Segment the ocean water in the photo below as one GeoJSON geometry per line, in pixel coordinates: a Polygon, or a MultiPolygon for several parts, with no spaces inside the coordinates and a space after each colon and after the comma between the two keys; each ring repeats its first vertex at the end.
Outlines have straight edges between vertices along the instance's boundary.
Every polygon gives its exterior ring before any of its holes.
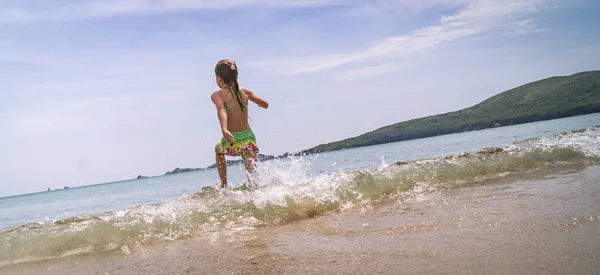
{"type": "MultiPolygon", "coordinates": [[[[423,193],[524,178],[533,175],[544,175],[568,169],[600,165],[600,127],[600,113],[561,119],[436,137],[264,162],[260,164],[255,180],[257,187],[252,190],[225,190],[221,192],[201,191],[202,187],[214,185],[218,177],[216,170],[210,170],[89,186],[12,197],[0,198],[0,266],[43,259],[64,257],[70,255],[118,250],[129,251],[135,247],[190,238],[213,231],[280,226],[291,222],[323,215],[331,215],[367,206],[374,207],[392,201],[400,201],[423,193]]],[[[228,168],[231,187],[239,187],[243,180],[242,165],[228,168]]]]}

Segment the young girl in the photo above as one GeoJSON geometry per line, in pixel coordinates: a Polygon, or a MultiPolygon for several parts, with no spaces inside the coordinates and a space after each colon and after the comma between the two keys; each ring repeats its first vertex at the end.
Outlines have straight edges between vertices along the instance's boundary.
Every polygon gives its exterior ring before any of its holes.
{"type": "Polygon", "coordinates": [[[260,107],[267,109],[269,105],[266,101],[260,98],[248,89],[239,87],[238,80],[238,69],[236,63],[232,60],[220,60],[215,67],[216,80],[217,84],[221,89],[212,94],[211,98],[216,107],[223,137],[220,142],[216,144],[215,148],[216,158],[216,164],[221,183],[217,183],[215,187],[217,189],[227,186],[227,171],[225,155],[232,156],[241,156],[243,160],[245,168],[248,174],[252,173],[255,167],[259,150],[256,142],[256,138],[249,125],[248,120],[248,102],[249,100],[255,103],[260,107]]]}

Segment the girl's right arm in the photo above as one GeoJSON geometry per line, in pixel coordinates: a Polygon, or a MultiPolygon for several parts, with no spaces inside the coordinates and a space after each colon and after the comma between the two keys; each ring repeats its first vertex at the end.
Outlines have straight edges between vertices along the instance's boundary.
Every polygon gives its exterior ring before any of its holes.
{"type": "Polygon", "coordinates": [[[245,92],[248,96],[249,100],[250,100],[255,103],[259,106],[266,109],[269,107],[269,103],[266,101],[255,95],[253,92],[246,88],[243,88],[244,94],[245,92]]]}
{"type": "Polygon", "coordinates": [[[235,140],[233,136],[227,128],[227,113],[225,109],[223,100],[222,99],[216,92],[211,95],[211,99],[215,105],[217,110],[217,115],[220,123],[221,129],[223,136],[227,140],[232,143],[235,143],[235,140]]]}

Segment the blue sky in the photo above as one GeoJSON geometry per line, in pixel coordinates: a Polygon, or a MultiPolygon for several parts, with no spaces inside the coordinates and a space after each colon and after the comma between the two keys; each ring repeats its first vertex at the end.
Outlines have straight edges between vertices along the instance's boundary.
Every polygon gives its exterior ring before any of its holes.
{"type": "Polygon", "coordinates": [[[271,102],[269,110],[252,108],[251,115],[262,153],[279,154],[349,137],[403,120],[451,111],[470,106],[500,92],[528,82],[555,75],[567,75],[581,71],[600,69],[600,3],[592,0],[385,0],[234,0],[226,1],[154,0],[88,1],[60,0],[4,0],[0,5],[0,196],[40,191],[67,185],[76,186],[134,178],[138,175],[157,175],[177,167],[204,167],[214,162],[213,146],[220,138],[219,124],[209,96],[216,88],[213,71],[215,63],[222,58],[236,59],[240,69],[240,83],[271,102]]]}

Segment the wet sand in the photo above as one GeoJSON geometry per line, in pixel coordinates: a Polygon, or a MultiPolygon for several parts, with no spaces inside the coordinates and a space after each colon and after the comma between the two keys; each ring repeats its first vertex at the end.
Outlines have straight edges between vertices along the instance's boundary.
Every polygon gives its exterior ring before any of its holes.
{"type": "Polygon", "coordinates": [[[207,233],[201,237],[137,249],[133,252],[120,251],[72,257],[0,268],[0,274],[600,274],[600,167],[593,167],[581,172],[550,176],[537,180],[468,187],[416,196],[407,201],[393,202],[375,209],[341,213],[309,219],[278,227],[207,233]]]}

